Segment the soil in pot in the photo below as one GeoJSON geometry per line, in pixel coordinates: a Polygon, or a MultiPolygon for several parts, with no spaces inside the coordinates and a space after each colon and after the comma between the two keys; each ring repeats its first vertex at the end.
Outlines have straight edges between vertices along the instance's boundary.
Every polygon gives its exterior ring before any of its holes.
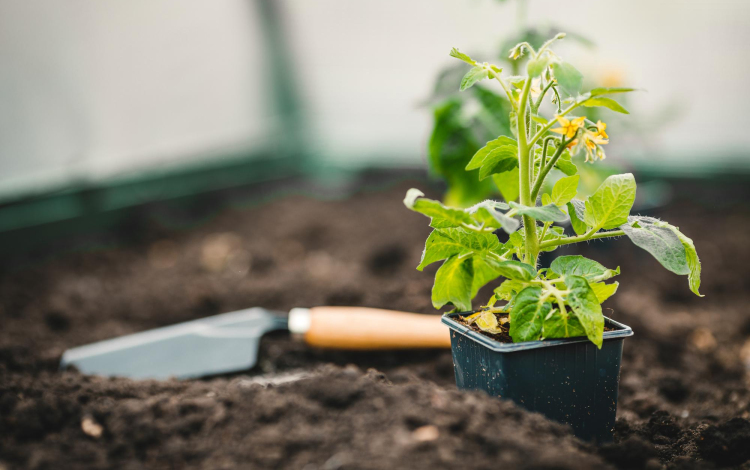
{"type": "MultiPolygon", "coordinates": [[[[467,326],[477,333],[481,334],[501,343],[513,343],[513,341],[509,334],[510,324],[504,320],[508,318],[508,313],[493,313],[498,320],[499,327],[503,331],[499,333],[493,333],[485,331],[478,327],[475,322],[470,322],[463,316],[459,316],[455,317],[455,320],[460,323],[467,326]]],[[[605,323],[604,331],[613,331],[616,329],[605,323]]]]}

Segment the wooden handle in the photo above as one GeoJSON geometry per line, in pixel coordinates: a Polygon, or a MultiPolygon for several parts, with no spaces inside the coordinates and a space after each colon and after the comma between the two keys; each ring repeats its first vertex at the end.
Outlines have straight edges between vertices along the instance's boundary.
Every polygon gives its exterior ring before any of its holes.
{"type": "Polygon", "coordinates": [[[451,344],[448,326],[442,324],[438,315],[425,315],[379,309],[355,307],[315,307],[310,309],[310,327],[304,335],[305,342],[310,346],[324,348],[357,350],[435,348],[449,348],[451,344]]]}

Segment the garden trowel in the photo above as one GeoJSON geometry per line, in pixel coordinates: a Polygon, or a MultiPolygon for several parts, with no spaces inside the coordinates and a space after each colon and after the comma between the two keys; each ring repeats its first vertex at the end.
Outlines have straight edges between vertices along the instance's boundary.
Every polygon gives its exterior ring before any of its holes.
{"type": "Polygon", "coordinates": [[[261,308],[254,308],[214,316],[120,337],[70,349],[63,354],[60,367],[74,366],[83,373],[107,376],[119,376],[139,379],[192,378],[248,370],[256,364],[261,336],[268,332],[279,330],[287,330],[310,346],[322,348],[360,350],[425,348],[450,348],[449,330],[440,322],[439,316],[357,307],[294,308],[286,315],[261,308]]]}

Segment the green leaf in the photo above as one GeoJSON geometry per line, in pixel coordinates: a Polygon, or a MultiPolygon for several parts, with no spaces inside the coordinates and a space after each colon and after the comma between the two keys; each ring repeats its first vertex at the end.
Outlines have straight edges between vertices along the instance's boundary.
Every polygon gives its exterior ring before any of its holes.
{"type": "Polygon", "coordinates": [[[629,112],[620,104],[616,101],[610,98],[606,97],[598,97],[594,98],[591,98],[583,102],[583,106],[588,107],[605,107],[614,111],[624,114],[629,114],[629,112]]]}
{"type": "Polygon", "coordinates": [[[554,75],[558,83],[566,93],[572,96],[575,96],[579,94],[582,88],[583,78],[582,74],[574,67],[568,63],[563,61],[557,62],[551,64],[554,75]]]}
{"type": "Polygon", "coordinates": [[[518,229],[520,222],[498,211],[498,209],[506,209],[510,207],[507,204],[495,201],[486,200],[473,206],[467,210],[480,225],[484,224],[485,227],[498,228],[502,228],[506,233],[510,234],[514,232],[518,229]]]}
{"type": "Polygon", "coordinates": [[[543,207],[544,206],[551,204],[553,204],[552,200],[550,195],[546,193],[543,193],[541,199],[543,207]]]}
{"type": "Polygon", "coordinates": [[[507,210],[511,207],[508,204],[500,201],[496,201],[488,199],[476,204],[468,209],[469,213],[477,212],[476,210],[483,207],[488,209],[499,210],[507,210]]]}
{"type": "Polygon", "coordinates": [[[508,251],[499,241],[495,235],[491,233],[473,231],[460,228],[435,229],[427,239],[420,264],[417,269],[421,271],[427,265],[459,254],[463,257],[475,254],[483,256],[491,252],[500,255],[504,254],[508,251]]]}
{"type": "Polygon", "coordinates": [[[510,171],[493,175],[492,177],[498,189],[506,201],[516,201],[519,197],[519,168],[517,167],[510,171]]]}
{"type": "Polygon", "coordinates": [[[499,261],[489,258],[485,260],[499,275],[509,279],[524,281],[529,281],[535,278],[537,274],[536,269],[531,265],[515,260],[499,261]]]}
{"type": "Polygon", "coordinates": [[[435,277],[435,282],[432,291],[432,302],[434,307],[438,309],[449,303],[458,309],[464,311],[471,310],[471,299],[473,276],[473,263],[471,258],[460,258],[456,255],[449,258],[437,271],[435,277]]]}
{"type": "MultiPolygon", "coordinates": [[[[460,134],[462,127],[459,119],[462,103],[458,100],[449,100],[435,107],[433,111],[434,125],[428,144],[428,160],[431,170],[441,175],[445,173],[445,156],[450,153],[447,148],[452,140],[455,140],[455,136],[460,134]]],[[[462,139],[463,145],[460,147],[468,147],[468,143],[467,139],[462,139]]]]}
{"type": "MultiPolygon", "coordinates": [[[[572,158],[568,150],[565,150],[555,163],[554,168],[562,172],[567,176],[572,176],[578,174],[578,167],[572,162],[571,158],[572,158]]],[[[538,174],[541,166],[541,157],[542,149],[538,147],[535,151],[535,170],[538,174]]]]}
{"type": "Polygon", "coordinates": [[[543,336],[545,339],[564,338],[573,337],[586,336],[586,332],[577,317],[573,315],[563,316],[557,310],[546,318],[543,324],[543,336]]]}
{"type": "Polygon", "coordinates": [[[580,322],[588,338],[600,349],[603,341],[604,318],[602,313],[601,306],[596,295],[585,278],[578,276],[567,276],[565,282],[570,291],[566,300],[580,322]]]}
{"type": "Polygon", "coordinates": [[[475,65],[477,63],[471,57],[466,54],[461,52],[456,48],[454,48],[456,47],[452,48],[450,52],[450,56],[456,58],[465,62],[471,65],[475,65]]]}
{"type": "Polygon", "coordinates": [[[466,171],[480,168],[483,164],[484,161],[490,153],[499,148],[505,146],[510,146],[514,148],[513,153],[517,155],[517,142],[511,138],[506,136],[502,136],[494,140],[488,141],[486,145],[476,152],[470,161],[466,166],[466,171]]]}
{"type": "Polygon", "coordinates": [[[518,167],[517,147],[506,145],[497,148],[491,151],[484,160],[480,169],[479,176],[480,181],[493,174],[504,173],[518,167]]]}
{"type": "Polygon", "coordinates": [[[474,298],[479,290],[488,283],[499,277],[501,275],[492,266],[488,264],[484,257],[480,256],[472,256],[473,268],[473,276],[471,297],[474,298]]]}
{"type": "Polygon", "coordinates": [[[515,75],[515,76],[508,77],[507,81],[511,83],[514,87],[519,89],[520,90],[524,88],[527,78],[528,77],[515,75]]]}
{"type": "Polygon", "coordinates": [[[583,221],[584,219],[585,203],[586,202],[574,199],[567,204],[568,212],[571,222],[572,227],[577,235],[583,235],[588,231],[588,227],[583,221]]]}
{"type": "Polygon", "coordinates": [[[532,120],[543,125],[549,124],[547,123],[550,121],[541,116],[537,114],[531,114],[531,116],[530,116],[532,120]]]}
{"type": "Polygon", "coordinates": [[[524,231],[517,231],[510,235],[508,241],[506,245],[517,247],[523,247],[525,238],[524,231]]]}
{"type": "Polygon", "coordinates": [[[531,78],[539,77],[547,66],[548,66],[551,59],[549,55],[545,55],[539,58],[529,60],[527,64],[527,72],[531,78]]]}
{"type": "Polygon", "coordinates": [[[440,230],[433,230],[425,242],[425,246],[420,263],[416,269],[422,271],[428,265],[434,262],[446,259],[461,252],[465,248],[464,245],[449,237],[440,230]]]}
{"type": "Polygon", "coordinates": [[[524,289],[528,284],[523,281],[508,279],[499,285],[495,290],[495,296],[499,299],[509,301],[518,294],[517,293],[524,289]]]}
{"type": "Polygon", "coordinates": [[[566,205],[569,202],[576,196],[580,175],[572,175],[574,176],[563,177],[556,182],[552,190],[551,196],[551,200],[555,205],[560,206],[566,205]]]}
{"type": "Polygon", "coordinates": [[[439,230],[445,235],[461,244],[463,248],[462,253],[465,255],[472,253],[478,253],[485,254],[491,251],[495,252],[502,249],[502,245],[493,233],[481,232],[459,228],[449,228],[439,230]]]}
{"type": "Polygon", "coordinates": [[[616,87],[608,88],[601,87],[592,89],[589,93],[593,97],[610,94],[614,94],[625,93],[635,91],[637,90],[633,88],[616,87]]]}
{"type": "Polygon", "coordinates": [[[568,176],[572,176],[578,173],[578,169],[576,165],[572,162],[572,158],[568,150],[565,150],[555,163],[555,168],[559,170],[568,176]]]}
{"type": "MultiPolygon", "coordinates": [[[[459,98],[454,97],[436,106],[433,111],[434,125],[428,144],[428,162],[431,172],[445,179],[448,185],[448,190],[444,197],[445,204],[461,207],[472,204],[490,195],[494,190],[494,185],[488,181],[478,182],[478,171],[464,172],[465,166],[471,157],[479,148],[476,142],[474,131],[466,121],[462,113],[464,102],[459,98]]],[[[508,108],[507,102],[497,99],[496,103],[508,108]]],[[[504,128],[493,132],[494,135],[504,132],[504,128]]],[[[471,89],[477,94],[481,87],[475,87],[471,89]]]]}
{"type": "Polygon", "coordinates": [[[460,91],[464,91],[473,86],[477,82],[483,79],[488,78],[488,70],[481,66],[475,66],[467,72],[464,76],[461,81],[460,87],[460,91]]]}
{"type": "Polygon", "coordinates": [[[524,288],[516,297],[511,312],[510,330],[509,333],[514,342],[534,341],[540,339],[544,320],[551,310],[553,305],[549,302],[541,298],[542,288],[533,286],[524,288]]]}
{"type": "Polygon", "coordinates": [[[431,218],[429,226],[435,229],[443,229],[456,228],[457,224],[447,219],[435,217],[436,218],[431,218]]]}
{"type": "Polygon", "coordinates": [[[462,210],[445,207],[437,201],[423,198],[424,194],[417,189],[413,188],[408,190],[404,202],[407,208],[425,215],[432,218],[431,225],[435,228],[457,227],[465,223],[470,224],[472,220],[469,214],[462,210]]]}
{"type": "Polygon", "coordinates": [[[676,234],[682,243],[686,253],[687,264],[690,270],[688,274],[689,285],[692,292],[701,297],[705,296],[699,293],[699,289],[701,281],[700,277],[701,273],[701,264],[693,242],[690,238],[681,233],[678,228],[669,224],[663,224],[676,234]]]}
{"type": "Polygon", "coordinates": [[[568,220],[568,216],[553,204],[551,204],[539,207],[531,207],[522,205],[511,201],[509,204],[512,208],[516,209],[518,214],[523,215],[527,215],[539,221],[552,222],[564,222],[568,220]]]}
{"type": "MultiPolygon", "coordinates": [[[[505,245],[509,250],[515,252],[520,259],[520,253],[523,251],[525,242],[525,235],[523,230],[520,230],[510,235],[508,242],[505,245]]],[[[565,237],[563,227],[557,226],[550,226],[542,239],[543,227],[537,225],[537,234],[540,243],[547,241],[551,241],[565,237]]],[[[551,246],[540,250],[544,252],[550,252],[556,250],[558,246],[551,246]]]]}
{"type": "Polygon", "coordinates": [[[481,208],[475,213],[475,218],[480,224],[484,224],[485,227],[496,229],[500,228],[508,234],[514,233],[520,225],[519,221],[502,213],[496,211],[483,208],[481,208]]]}
{"type": "Polygon", "coordinates": [[[487,135],[498,136],[511,134],[508,114],[511,109],[511,104],[505,97],[491,91],[484,87],[476,86],[471,89],[481,109],[480,113],[477,115],[477,119],[487,128],[487,135]]]}
{"type": "MultiPolygon", "coordinates": [[[[537,227],[538,236],[540,237],[540,243],[542,242],[554,240],[556,239],[565,238],[564,231],[563,227],[555,226],[550,226],[545,234],[543,239],[541,239],[541,235],[542,227],[537,227]]],[[[546,248],[541,249],[540,251],[547,252],[555,251],[559,247],[555,246],[551,246],[546,248]]]]}
{"type": "Polygon", "coordinates": [[[415,188],[410,188],[407,192],[403,202],[407,208],[412,209],[415,203],[418,198],[424,196],[423,192],[415,188]]]}
{"type": "Polygon", "coordinates": [[[615,228],[627,222],[627,218],[634,202],[636,193],[636,185],[634,177],[631,173],[609,176],[587,200],[584,217],[585,224],[598,229],[610,229],[615,228]]]}
{"type": "Polygon", "coordinates": [[[679,275],[688,275],[691,271],[688,264],[686,250],[680,238],[669,228],[662,225],[658,219],[637,216],[628,218],[628,222],[620,227],[635,245],[649,252],[667,269],[679,275]]]}
{"type": "Polygon", "coordinates": [[[616,292],[619,285],[619,283],[615,282],[608,284],[601,282],[589,282],[589,285],[594,292],[600,304],[604,302],[616,292]]]}
{"type": "Polygon", "coordinates": [[[616,270],[608,269],[596,261],[586,258],[580,255],[558,256],[551,264],[550,268],[553,272],[561,276],[580,276],[592,282],[603,281],[620,274],[619,266],[616,270]]]}
{"type": "Polygon", "coordinates": [[[699,296],[703,296],[699,293],[701,265],[692,240],[680,232],[678,228],[654,218],[646,217],[630,217],[628,223],[621,227],[633,243],[649,252],[667,269],[679,275],[688,275],[690,290],[699,296]]]}

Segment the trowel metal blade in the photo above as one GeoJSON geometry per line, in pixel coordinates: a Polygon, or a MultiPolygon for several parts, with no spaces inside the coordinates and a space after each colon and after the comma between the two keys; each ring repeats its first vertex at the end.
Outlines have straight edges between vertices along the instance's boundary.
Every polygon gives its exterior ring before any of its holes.
{"type": "Polygon", "coordinates": [[[138,379],[195,378],[250,369],[256,364],[260,339],[266,332],[288,329],[287,316],[261,308],[253,308],[245,310],[223,314],[169,326],[69,349],[63,355],[60,367],[74,366],[84,373],[97,375],[126,377],[138,379]]]}

